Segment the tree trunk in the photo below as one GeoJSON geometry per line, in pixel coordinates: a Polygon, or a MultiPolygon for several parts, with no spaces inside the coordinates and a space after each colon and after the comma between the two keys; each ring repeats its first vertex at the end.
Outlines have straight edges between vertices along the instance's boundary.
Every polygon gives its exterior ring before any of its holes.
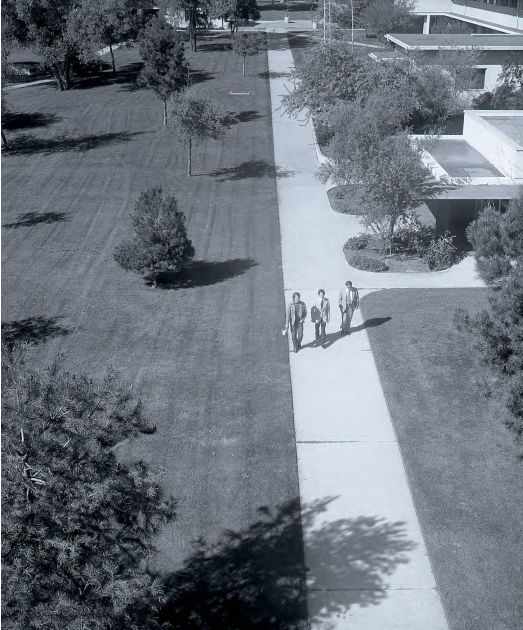
{"type": "Polygon", "coordinates": [[[243,56],[243,77],[245,77],[245,56],[243,56]]]}
{"type": "Polygon", "coordinates": [[[391,218],[389,225],[389,254],[392,255],[393,251],[393,247],[394,229],[397,218],[395,218],[397,217],[391,218]]]}
{"type": "Polygon", "coordinates": [[[167,126],[167,101],[165,100],[163,100],[164,114],[164,126],[167,126]]]}
{"type": "Polygon", "coordinates": [[[5,148],[9,148],[8,145],[7,139],[5,133],[3,129],[1,131],[1,136],[2,142],[5,148]]]}
{"type": "Polygon", "coordinates": [[[56,80],[58,89],[59,91],[63,91],[66,89],[64,85],[63,79],[59,69],[58,64],[53,64],[52,67],[52,73],[56,80]]]}
{"type": "Polygon", "coordinates": [[[191,170],[192,166],[192,141],[191,137],[189,137],[188,144],[188,175],[190,178],[192,174],[191,170]]]}
{"type": "Polygon", "coordinates": [[[111,57],[112,67],[112,72],[115,73],[116,73],[115,59],[114,57],[113,48],[111,44],[110,43],[109,48],[111,57]]]}

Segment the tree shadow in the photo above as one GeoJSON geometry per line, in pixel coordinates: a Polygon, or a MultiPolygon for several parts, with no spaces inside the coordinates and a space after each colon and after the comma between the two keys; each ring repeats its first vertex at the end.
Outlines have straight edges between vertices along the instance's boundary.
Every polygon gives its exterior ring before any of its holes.
{"type": "Polygon", "coordinates": [[[264,71],[259,73],[258,72],[258,76],[265,79],[273,79],[289,77],[291,73],[289,72],[264,71]]]}
{"type": "Polygon", "coordinates": [[[7,156],[28,156],[36,154],[50,154],[71,151],[82,152],[124,142],[129,142],[136,136],[147,132],[115,132],[97,135],[89,135],[76,138],[72,138],[62,135],[49,139],[38,138],[33,135],[26,135],[20,136],[9,141],[9,145],[4,151],[7,156]]]}
{"type": "Polygon", "coordinates": [[[249,122],[255,120],[259,118],[266,117],[266,115],[259,114],[256,110],[246,110],[239,112],[234,112],[234,116],[231,116],[229,124],[233,124],[249,122]]]}
{"type": "Polygon", "coordinates": [[[114,73],[110,69],[93,76],[83,78],[77,81],[74,86],[74,90],[84,90],[113,85],[123,85],[122,89],[126,91],[134,91],[142,88],[136,84],[137,78],[140,71],[143,66],[143,61],[132,63],[122,67],[114,73]]]}
{"type": "Polygon", "coordinates": [[[291,171],[279,168],[265,160],[250,160],[233,167],[220,169],[209,174],[211,176],[219,178],[219,182],[230,181],[235,181],[252,178],[270,177],[283,178],[292,177],[295,173],[291,171]]]}
{"type": "Polygon", "coordinates": [[[259,263],[249,258],[246,259],[238,258],[224,261],[195,261],[186,267],[179,273],[172,272],[168,272],[158,275],[156,281],[159,288],[166,290],[201,287],[213,285],[233,278],[243,274],[253,267],[257,266],[259,263]]]}
{"type": "Polygon", "coordinates": [[[198,52],[231,52],[231,43],[227,40],[219,42],[211,42],[199,39],[197,46],[198,48],[198,52]]]}
{"type": "Polygon", "coordinates": [[[202,70],[191,70],[190,75],[190,85],[196,85],[214,79],[215,73],[202,70]]]}
{"type": "Polygon", "coordinates": [[[363,606],[377,605],[387,597],[386,577],[392,574],[398,565],[409,562],[407,553],[416,546],[405,537],[404,522],[389,523],[375,516],[362,516],[327,522],[317,522],[335,497],[313,503],[300,509],[299,498],[273,510],[266,507],[259,508],[259,520],[240,532],[227,531],[216,544],[211,545],[200,539],[194,543],[194,553],[186,559],[182,569],[164,577],[166,602],[159,612],[159,621],[163,628],[205,629],[295,630],[308,628],[308,618],[316,622],[327,621],[356,605],[363,606]],[[307,612],[307,590],[310,608],[307,612]]]}
{"type": "Polygon", "coordinates": [[[2,127],[6,130],[12,131],[16,130],[50,126],[61,120],[61,118],[54,114],[38,112],[29,113],[23,112],[8,112],[2,120],[2,127]]]}
{"type": "Polygon", "coordinates": [[[69,213],[51,211],[42,213],[36,212],[31,212],[20,214],[17,218],[15,222],[1,225],[5,228],[16,229],[20,227],[30,227],[41,224],[49,224],[66,221],[69,219],[69,213]]]}
{"type": "Polygon", "coordinates": [[[1,334],[3,343],[10,347],[18,343],[27,343],[32,345],[36,345],[44,342],[51,338],[70,334],[70,329],[58,323],[64,316],[54,316],[52,317],[40,316],[1,323],[1,334]]]}

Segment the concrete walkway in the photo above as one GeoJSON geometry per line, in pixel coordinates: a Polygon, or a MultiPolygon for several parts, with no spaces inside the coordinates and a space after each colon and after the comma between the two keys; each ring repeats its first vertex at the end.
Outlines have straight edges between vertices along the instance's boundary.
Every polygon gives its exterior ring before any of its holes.
{"type": "Polygon", "coordinates": [[[301,499],[304,516],[305,553],[308,570],[308,600],[310,617],[314,630],[447,630],[447,624],[420,529],[398,445],[360,312],[355,313],[352,336],[340,338],[337,290],[349,278],[366,293],[375,288],[404,287],[477,286],[473,268],[467,260],[458,270],[429,274],[373,274],[349,269],[341,248],[348,237],[360,231],[356,218],[337,214],[330,209],[325,189],[314,177],[318,164],[310,126],[281,115],[280,96],[286,93],[286,73],[293,62],[286,38],[279,36],[278,45],[269,51],[275,158],[278,170],[278,198],[281,228],[285,299],[288,303],[294,290],[300,292],[309,309],[319,288],[324,288],[332,302],[333,319],[328,328],[328,348],[315,346],[311,321],[306,322],[303,350],[290,356],[301,499]]]}

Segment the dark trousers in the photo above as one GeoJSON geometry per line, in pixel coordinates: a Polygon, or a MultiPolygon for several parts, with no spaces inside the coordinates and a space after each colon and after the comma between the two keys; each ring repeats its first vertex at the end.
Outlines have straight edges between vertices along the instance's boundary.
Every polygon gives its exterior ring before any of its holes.
{"type": "Polygon", "coordinates": [[[321,332],[321,339],[322,343],[325,343],[326,339],[326,323],[322,320],[318,321],[320,322],[315,322],[315,335],[316,339],[320,338],[320,330],[321,332]]]}
{"type": "Polygon", "coordinates": [[[303,338],[303,322],[296,322],[291,324],[291,333],[293,344],[294,350],[299,349],[303,338]]]}
{"type": "Polygon", "coordinates": [[[350,334],[350,329],[351,321],[354,311],[353,306],[348,306],[346,310],[342,312],[342,327],[341,325],[342,334],[350,334]]]}

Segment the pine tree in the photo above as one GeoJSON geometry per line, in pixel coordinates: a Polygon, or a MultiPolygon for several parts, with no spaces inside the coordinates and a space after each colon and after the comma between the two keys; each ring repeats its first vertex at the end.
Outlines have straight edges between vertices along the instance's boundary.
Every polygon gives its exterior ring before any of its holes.
{"type": "Polygon", "coordinates": [[[177,201],[171,196],[164,197],[161,188],[152,188],[141,193],[136,203],[132,220],[134,231],[134,235],[132,239],[122,243],[117,247],[114,255],[117,262],[125,269],[139,272],[150,278],[155,285],[158,274],[168,271],[179,272],[193,257],[195,252],[186,230],[184,214],[178,210],[177,201]]]}
{"type": "Polygon", "coordinates": [[[113,448],[121,441],[152,430],[143,418],[141,406],[131,391],[123,388],[111,372],[102,382],[64,372],[58,361],[46,371],[32,371],[25,366],[23,349],[3,349],[2,364],[2,569],[2,625],[7,630],[32,630],[38,628],[53,630],[89,628],[103,630],[145,629],[153,627],[154,613],[161,601],[162,584],[144,571],[144,561],[154,550],[152,541],[164,524],[174,519],[174,501],[163,498],[155,476],[144,463],[119,462],[113,448]]]}

